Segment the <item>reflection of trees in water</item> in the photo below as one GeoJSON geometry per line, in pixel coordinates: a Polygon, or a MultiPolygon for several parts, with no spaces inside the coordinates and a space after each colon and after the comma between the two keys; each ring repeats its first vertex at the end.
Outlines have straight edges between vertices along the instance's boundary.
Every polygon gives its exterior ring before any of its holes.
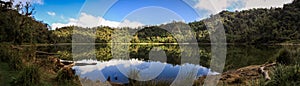
{"type": "Polygon", "coordinates": [[[174,64],[174,65],[179,64],[184,64],[182,63],[181,62],[181,51],[184,51],[188,53],[185,53],[187,57],[192,57],[186,59],[193,60],[192,56],[193,57],[198,52],[200,56],[200,64],[206,66],[209,64],[210,56],[211,55],[209,51],[211,49],[208,47],[200,47],[198,51],[195,51],[193,47],[195,46],[185,45],[184,45],[185,47],[181,49],[181,47],[177,44],[173,44],[175,45],[169,44],[171,45],[131,45],[130,49],[131,51],[130,56],[131,58],[135,58],[140,60],[144,60],[146,61],[150,60],[149,55],[150,51],[155,47],[158,47],[164,51],[167,57],[167,63],[174,64]]]}
{"type": "Polygon", "coordinates": [[[227,49],[227,56],[226,61],[225,70],[234,69],[235,69],[251,65],[256,65],[265,64],[263,63],[274,61],[274,59],[279,51],[282,47],[280,46],[246,46],[240,45],[242,46],[228,46],[227,49]]]}
{"type": "MultiPolygon", "coordinates": [[[[254,65],[263,64],[267,62],[275,61],[278,56],[278,54],[282,49],[286,49],[296,51],[300,51],[298,46],[293,46],[257,46],[239,45],[236,45],[232,46],[228,46],[227,51],[225,70],[235,69],[237,68],[244,67],[250,65],[254,65]]],[[[179,46],[175,44],[155,45],[146,44],[142,45],[136,44],[132,44],[129,48],[130,54],[130,58],[133,58],[146,61],[150,60],[149,55],[150,51],[156,47],[160,48],[161,50],[165,52],[167,59],[167,63],[174,64],[182,64],[181,61],[181,50],[179,46]]],[[[106,61],[112,59],[111,49],[110,45],[106,45],[105,44],[101,45],[96,45],[95,50],[86,51],[78,53],[77,60],[84,59],[89,59],[85,56],[95,54],[96,57],[98,61],[106,61]]],[[[199,64],[205,67],[209,67],[210,66],[211,54],[211,47],[206,45],[199,45],[199,50],[200,60],[199,64]]],[[[55,53],[59,51],[66,55],[72,55],[72,49],[71,45],[64,45],[62,46],[39,46],[37,50],[55,53]]],[[[192,46],[186,45],[185,44],[186,49],[181,49],[188,52],[187,54],[188,56],[192,56],[194,54],[194,50],[192,50],[192,46]]]]}
{"type": "Polygon", "coordinates": [[[180,51],[179,45],[131,45],[130,50],[131,50],[130,55],[131,58],[133,58],[146,61],[150,60],[149,55],[150,51],[155,47],[158,47],[164,51],[167,57],[167,63],[176,64],[180,64],[181,62],[180,55],[181,49],[180,51]]]}

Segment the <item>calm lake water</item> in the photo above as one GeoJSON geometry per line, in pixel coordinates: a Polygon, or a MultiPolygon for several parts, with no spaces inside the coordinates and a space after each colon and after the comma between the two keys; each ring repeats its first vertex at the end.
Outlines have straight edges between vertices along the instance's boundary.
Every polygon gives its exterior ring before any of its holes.
{"type": "MultiPolygon", "coordinates": [[[[147,80],[147,78],[158,80],[174,80],[178,74],[180,69],[184,69],[194,72],[192,73],[185,73],[187,77],[190,74],[196,74],[196,78],[204,75],[211,74],[219,74],[210,69],[210,65],[212,53],[211,46],[207,45],[198,45],[199,49],[198,50],[194,50],[195,45],[184,45],[186,49],[180,49],[180,46],[175,44],[155,45],[139,45],[137,44],[133,45],[129,45],[128,51],[126,48],[121,48],[117,50],[128,52],[129,58],[113,58],[113,55],[111,51],[112,45],[100,44],[99,45],[93,46],[82,45],[79,47],[89,47],[89,48],[76,51],[75,50],[76,54],[72,54],[72,45],[46,46],[39,46],[38,50],[61,54],[62,59],[70,60],[74,60],[78,63],[96,63],[98,64],[86,65],[78,65],[72,68],[76,69],[76,74],[85,79],[105,81],[109,79],[113,82],[124,83],[128,83],[128,78],[126,77],[131,77],[132,72],[138,72],[140,78],[147,80]],[[193,56],[195,54],[199,55],[199,62],[193,63],[181,63],[181,51],[183,50],[190,53],[185,53],[189,56],[193,56]],[[159,54],[166,55],[163,57],[155,56],[155,54],[159,54]],[[99,74],[102,73],[103,75],[99,74]],[[149,77],[154,76],[156,77],[149,77]],[[122,69],[122,71],[119,70],[122,69]]],[[[228,45],[225,64],[224,71],[235,69],[251,65],[257,65],[275,61],[278,54],[282,49],[296,49],[300,48],[299,46],[260,45],[228,45]]]]}

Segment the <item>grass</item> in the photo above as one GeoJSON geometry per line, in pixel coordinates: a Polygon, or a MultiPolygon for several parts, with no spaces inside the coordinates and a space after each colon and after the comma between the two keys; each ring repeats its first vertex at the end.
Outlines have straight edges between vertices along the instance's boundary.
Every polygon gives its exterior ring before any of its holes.
{"type": "Polygon", "coordinates": [[[279,55],[276,59],[277,62],[284,65],[292,65],[299,64],[300,60],[300,48],[298,49],[287,49],[285,48],[279,52],[279,55]]]}
{"type": "Polygon", "coordinates": [[[266,81],[267,85],[268,86],[296,86],[300,84],[300,65],[295,65],[289,66],[279,65],[279,66],[275,68],[272,72],[271,80],[267,82],[266,81]]]}
{"type": "Polygon", "coordinates": [[[37,58],[35,57],[39,57],[35,55],[36,48],[32,47],[19,47],[23,49],[18,49],[12,48],[12,45],[6,44],[0,44],[0,86],[52,86],[78,86],[80,85],[79,80],[73,77],[69,79],[65,78],[64,73],[65,72],[59,72],[53,68],[56,66],[52,64],[50,60],[46,58],[37,58]],[[57,77],[62,77],[58,80],[57,81],[57,77]],[[69,80],[68,82],[64,82],[62,81],[67,81],[65,80],[69,80]]]}
{"type": "Polygon", "coordinates": [[[18,77],[14,78],[12,83],[13,86],[22,84],[24,86],[37,86],[42,83],[39,82],[41,82],[40,80],[41,78],[41,74],[39,70],[39,67],[35,65],[28,65],[26,66],[19,72],[18,77]]]}
{"type": "Polygon", "coordinates": [[[0,86],[10,86],[10,82],[11,82],[14,76],[15,78],[18,73],[14,71],[10,70],[10,68],[8,64],[6,63],[0,62],[0,70],[1,68],[0,73],[0,86]]]}

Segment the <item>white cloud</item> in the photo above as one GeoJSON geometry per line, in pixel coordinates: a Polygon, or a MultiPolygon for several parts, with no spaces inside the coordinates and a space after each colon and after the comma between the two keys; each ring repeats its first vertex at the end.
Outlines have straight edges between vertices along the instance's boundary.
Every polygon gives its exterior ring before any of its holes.
{"type": "Polygon", "coordinates": [[[217,13],[222,10],[226,9],[227,8],[229,3],[228,2],[227,0],[198,0],[198,2],[195,6],[195,8],[202,9],[210,11],[210,13],[216,14],[217,13]]]}
{"type": "Polygon", "coordinates": [[[55,16],[57,14],[54,12],[47,12],[47,14],[51,16],[55,16]]]}
{"type": "Polygon", "coordinates": [[[123,22],[119,24],[119,27],[134,27],[143,26],[145,25],[139,22],[137,22],[126,20],[123,21],[123,22]]]}
{"type": "Polygon", "coordinates": [[[53,29],[54,28],[59,28],[61,27],[74,25],[84,27],[94,27],[99,26],[103,25],[101,26],[119,27],[130,27],[134,28],[140,26],[141,26],[145,25],[139,22],[137,22],[126,20],[123,21],[125,22],[120,22],[107,20],[101,17],[97,16],[90,15],[85,13],[81,13],[80,17],[77,19],[70,18],[68,23],[65,24],[61,23],[54,23],[51,25],[53,29]]]}
{"type": "Polygon", "coordinates": [[[246,0],[244,1],[245,5],[245,6],[239,10],[244,10],[254,8],[264,8],[279,7],[283,7],[283,4],[290,3],[294,0],[246,0]]]}
{"type": "Polygon", "coordinates": [[[54,23],[50,26],[54,29],[59,28],[66,26],[69,26],[76,25],[77,20],[72,18],[70,18],[68,23],[65,24],[61,23],[54,23]]]}
{"type": "MultiPolygon", "coordinates": [[[[20,2],[22,2],[24,4],[26,2],[30,2],[32,4],[38,4],[43,5],[44,4],[43,0],[14,0],[14,4],[16,4],[20,2]]],[[[3,0],[6,1],[10,1],[8,0],[3,0]]]]}
{"type": "Polygon", "coordinates": [[[194,7],[198,9],[208,10],[210,13],[215,14],[223,10],[229,10],[226,8],[231,8],[232,11],[232,9],[239,10],[245,10],[255,8],[266,8],[277,7],[281,7],[284,5],[282,4],[290,3],[294,0],[198,0],[194,7]]]}

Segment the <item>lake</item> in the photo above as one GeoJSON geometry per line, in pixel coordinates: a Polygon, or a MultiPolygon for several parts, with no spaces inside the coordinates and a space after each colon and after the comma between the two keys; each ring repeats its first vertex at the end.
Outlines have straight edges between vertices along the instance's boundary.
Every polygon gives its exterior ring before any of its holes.
{"type": "MultiPolygon", "coordinates": [[[[183,47],[176,44],[138,44],[126,45],[128,48],[122,47],[114,49],[121,52],[128,52],[124,54],[116,53],[112,53],[112,45],[106,44],[96,44],[95,46],[87,45],[77,45],[78,49],[72,52],[72,45],[62,45],[42,46],[38,46],[39,51],[45,51],[60,54],[60,58],[66,60],[74,60],[77,64],[72,68],[76,70],[76,74],[81,78],[97,81],[98,80],[103,82],[107,81],[119,83],[129,83],[130,79],[126,77],[136,78],[138,76],[139,80],[144,81],[150,80],[165,81],[172,81],[176,80],[176,76],[183,72],[182,76],[194,76],[188,78],[196,79],[202,76],[220,74],[210,69],[210,66],[212,55],[211,45],[195,45],[198,47],[196,51],[193,44],[187,44],[183,45],[185,49],[179,49],[183,47]],[[195,56],[199,57],[196,63],[194,62],[182,62],[182,55],[181,51],[186,51],[185,55],[188,57],[191,56],[195,56]],[[126,55],[128,55],[128,58],[122,58],[126,55]],[[78,65],[83,63],[87,63],[84,65],[78,65]],[[97,63],[95,64],[88,64],[90,63],[97,63]],[[133,74],[136,77],[132,77],[133,74]]],[[[296,49],[300,48],[299,46],[292,46],[270,45],[227,45],[226,59],[224,69],[223,71],[233,70],[239,68],[251,65],[258,65],[266,63],[275,61],[278,54],[282,49],[296,49]]]]}

